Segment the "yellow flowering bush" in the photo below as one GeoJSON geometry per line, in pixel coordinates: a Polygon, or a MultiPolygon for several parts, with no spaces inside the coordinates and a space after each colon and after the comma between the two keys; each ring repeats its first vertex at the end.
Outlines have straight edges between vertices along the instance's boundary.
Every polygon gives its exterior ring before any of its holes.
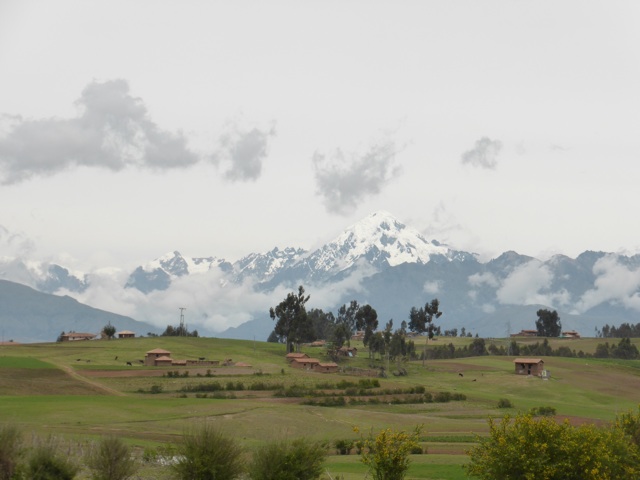
{"type": "MultiPolygon", "coordinates": [[[[374,435],[372,431],[358,443],[358,447],[361,452],[361,461],[369,467],[369,471],[375,480],[403,480],[409,467],[411,452],[420,449],[419,438],[423,425],[419,425],[410,433],[403,431],[395,431],[391,429],[384,429],[374,435]]],[[[353,430],[358,432],[357,428],[353,430]]]]}
{"type": "Polygon", "coordinates": [[[590,424],[574,427],[566,420],[560,423],[549,417],[535,418],[527,414],[521,414],[512,418],[508,415],[498,421],[489,418],[489,437],[478,437],[478,445],[469,450],[470,461],[465,467],[466,472],[472,477],[488,480],[608,480],[639,478],[640,472],[640,461],[638,447],[616,428],[603,428],[590,424]]]}

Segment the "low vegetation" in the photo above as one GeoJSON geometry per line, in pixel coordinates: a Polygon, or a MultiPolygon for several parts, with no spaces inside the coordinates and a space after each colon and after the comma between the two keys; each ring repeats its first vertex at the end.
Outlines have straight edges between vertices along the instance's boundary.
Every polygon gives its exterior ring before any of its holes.
{"type": "MultiPolygon", "coordinates": [[[[364,439],[352,431],[355,424],[375,437],[384,430],[413,433],[415,425],[426,424],[409,453],[405,478],[418,479],[443,478],[463,480],[471,475],[461,467],[473,461],[469,451],[491,436],[488,418],[501,418],[508,410],[511,424],[518,415],[531,417],[533,422],[551,421],[563,426],[566,417],[572,429],[588,424],[607,431],[613,424],[628,425],[625,435],[640,437],[638,414],[617,415],[640,402],[640,360],[594,357],[600,339],[545,339],[547,347],[555,351],[562,347],[584,352],[584,357],[543,357],[550,376],[546,379],[514,375],[513,356],[489,354],[494,348],[508,350],[513,340],[520,349],[543,347],[542,339],[489,339],[446,337],[456,350],[472,349],[482,340],[486,348],[482,355],[459,358],[417,359],[398,363],[386,357],[368,358],[368,354],[339,359],[340,372],[324,374],[299,370],[286,365],[284,344],[192,337],[141,338],[0,347],[0,418],[12,420],[0,430],[0,467],[25,477],[35,446],[53,435],[58,441],[53,451],[63,451],[77,480],[103,478],[89,458],[103,438],[114,438],[130,450],[118,456],[132,459],[137,471],[129,478],[167,480],[178,475],[169,466],[185,456],[180,441],[206,423],[238,444],[245,467],[241,475],[250,479],[249,467],[262,451],[278,448],[292,456],[282,439],[304,439],[305,445],[320,445],[323,457],[322,479],[361,480],[370,467],[362,462],[364,439]],[[233,359],[253,367],[148,367],[137,361],[145,352],[160,347],[171,351],[174,358],[233,359]],[[403,368],[406,376],[354,376],[403,368]],[[16,438],[8,444],[21,446],[13,451],[1,446],[5,437],[16,438]]],[[[301,346],[302,351],[322,361],[330,360],[328,348],[301,346]]],[[[444,346],[437,337],[428,342],[427,357],[444,346]]],[[[362,352],[362,343],[352,343],[362,352]]]]}

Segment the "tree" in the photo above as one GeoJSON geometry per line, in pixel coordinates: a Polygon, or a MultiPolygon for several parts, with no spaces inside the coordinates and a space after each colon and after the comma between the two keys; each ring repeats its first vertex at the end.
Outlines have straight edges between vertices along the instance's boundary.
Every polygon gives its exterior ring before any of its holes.
{"type": "MultiPolygon", "coordinates": [[[[443,314],[439,309],[439,302],[437,299],[433,299],[430,303],[426,303],[425,306],[418,309],[412,306],[409,317],[410,318],[409,327],[410,331],[420,334],[427,332],[428,336],[426,341],[428,344],[428,340],[433,338],[435,327],[433,323],[434,318],[437,319],[443,314]]],[[[423,366],[426,356],[426,342],[423,357],[423,366]]]]}
{"type": "Polygon", "coordinates": [[[103,333],[107,338],[108,339],[112,339],[114,336],[116,332],[116,327],[110,324],[110,321],[108,324],[104,326],[102,331],[103,333]]]}
{"type": "Polygon", "coordinates": [[[410,454],[418,449],[422,450],[419,444],[419,439],[422,425],[416,427],[411,434],[404,431],[395,431],[391,429],[382,430],[375,435],[371,431],[368,436],[360,441],[362,463],[368,466],[373,478],[377,480],[403,480],[410,463],[410,454]]]}
{"type": "Polygon", "coordinates": [[[90,452],[87,460],[87,464],[92,471],[94,480],[125,480],[131,478],[136,472],[138,468],[135,460],[132,456],[131,449],[118,437],[112,435],[101,438],[90,452]]]}
{"type": "Polygon", "coordinates": [[[347,308],[346,304],[344,304],[339,308],[338,313],[336,320],[336,324],[344,324],[349,332],[349,338],[356,330],[356,315],[360,307],[356,300],[352,300],[347,308]]]}
{"type": "Polygon", "coordinates": [[[305,298],[305,291],[303,286],[299,286],[297,295],[293,292],[288,294],[285,300],[275,307],[270,308],[270,316],[272,320],[277,320],[274,330],[276,334],[280,336],[285,340],[287,347],[287,352],[292,352],[299,344],[303,340],[313,336],[311,326],[307,314],[305,306],[310,297],[308,294],[305,298]]]}
{"type": "Polygon", "coordinates": [[[552,311],[545,309],[541,309],[537,311],[538,318],[536,321],[536,328],[539,336],[546,337],[559,337],[562,329],[561,323],[557,311],[552,311]]]}
{"type": "MultiPolygon", "coordinates": [[[[369,305],[364,305],[357,309],[355,316],[357,330],[364,330],[363,344],[368,347],[371,340],[378,325],[377,314],[376,310],[369,305]]],[[[371,348],[369,348],[370,356],[371,358],[371,348]]]]}
{"type": "Polygon", "coordinates": [[[207,423],[184,435],[182,443],[177,446],[178,462],[171,466],[179,480],[190,480],[194,479],[205,480],[233,480],[239,478],[244,470],[244,460],[241,447],[232,437],[228,437],[219,430],[215,429],[207,423]]]}
{"type": "Polygon", "coordinates": [[[566,420],[560,424],[550,417],[535,418],[530,415],[521,414],[513,418],[507,415],[500,421],[489,420],[490,433],[488,437],[478,437],[478,444],[469,451],[470,462],[464,467],[468,475],[485,480],[535,480],[539,479],[554,480],[585,480],[638,478],[640,464],[637,446],[615,428],[603,428],[589,423],[575,428],[566,420]]]}

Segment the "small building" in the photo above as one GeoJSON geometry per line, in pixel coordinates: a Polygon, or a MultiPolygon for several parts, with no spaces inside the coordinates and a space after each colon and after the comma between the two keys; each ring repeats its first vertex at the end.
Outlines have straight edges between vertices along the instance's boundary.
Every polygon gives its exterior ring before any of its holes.
{"type": "Polygon", "coordinates": [[[95,339],[97,335],[89,333],[85,333],[69,332],[71,333],[64,334],[60,336],[61,341],[74,341],[91,340],[95,339]]]}
{"type": "Polygon", "coordinates": [[[343,346],[336,350],[336,354],[339,356],[348,357],[355,357],[357,354],[357,348],[355,347],[351,347],[343,346]]]}
{"type": "Polygon", "coordinates": [[[154,361],[153,366],[172,366],[174,361],[171,357],[167,356],[159,356],[154,358],[154,361]]]}
{"type": "Polygon", "coordinates": [[[521,375],[530,375],[541,376],[544,369],[544,362],[542,359],[530,358],[517,358],[513,360],[515,367],[515,373],[521,375]]]}
{"type": "Polygon", "coordinates": [[[117,333],[118,338],[122,339],[123,338],[135,338],[135,333],[131,331],[125,330],[118,332],[117,333]]]}
{"type": "Polygon", "coordinates": [[[359,330],[361,331],[357,331],[351,336],[351,340],[356,341],[364,341],[365,331],[359,330]]]}
{"type": "Polygon", "coordinates": [[[298,359],[309,358],[309,357],[306,353],[296,352],[293,352],[286,354],[285,359],[286,357],[287,362],[291,363],[294,359],[298,359]]]}
{"type": "Polygon", "coordinates": [[[509,335],[512,337],[521,337],[519,336],[528,337],[534,337],[538,336],[538,331],[536,330],[527,330],[523,329],[518,333],[509,335]]]}
{"type": "MultiPolygon", "coordinates": [[[[155,361],[162,357],[168,357],[171,361],[171,352],[163,349],[153,349],[155,350],[148,351],[145,355],[145,359],[144,364],[148,366],[156,366],[159,364],[155,361]]],[[[162,363],[163,366],[166,363],[162,363]]],[[[171,363],[168,364],[171,365],[171,363]]]]}
{"type": "Polygon", "coordinates": [[[566,331],[562,332],[562,337],[572,339],[579,339],[581,338],[580,334],[576,331],[574,330],[570,330],[572,331],[566,331]]]}
{"type": "Polygon", "coordinates": [[[294,358],[290,363],[291,366],[295,368],[307,370],[313,370],[315,366],[320,363],[318,359],[312,358],[294,358]]]}
{"type": "Polygon", "coordinates": [[[339,365],[333,362],[329,362],[327,363],[319,363],[315,365],[313,365],[313,369],[315,372],[324,373],[337,373],[339,369],[339,365]]]}

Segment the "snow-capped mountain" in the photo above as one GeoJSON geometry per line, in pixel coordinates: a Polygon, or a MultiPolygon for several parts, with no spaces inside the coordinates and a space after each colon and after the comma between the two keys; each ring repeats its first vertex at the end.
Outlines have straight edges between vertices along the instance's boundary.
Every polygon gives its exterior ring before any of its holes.
{"type": "MultiPolygon", "coordinates": [[[[272,298],[303,285],[317,308],[334,312],[343,304],[355,300],[375,308],[381,321],[395,319],[397,325],[408,318],[409,309],[438,297],[445,314],[441,319],[448,328],[461,328],[488,336],[503,336],[510,331],[534,327],[537,308],[557,309],[565,328],[581,330],[588,334],[605,324],[636,323],[640,321],[640,256],[587,251],[574,259],[559,254],[544,261],[509,250],[484,264],[474,254],[453,249],[434,240],[428,240],[418,231],[400,222],[387,212],[376,212],[345,229],[342,233],[313,251],[290,247],[273,249],[264,253],[251,253],[234,262],[215,257],[189,258],[175,251],[139,266],[121,283],[107,282],[98,276],[69,271],[62,266],[0,259],[0,278],[26,284],[43,292],[68,294],[75,291],[86,304],[94,298],[103,299],[107,284],[112,299],[127,302],[126,313],[140,311],[141,321],[166,322],[177,306],[188,306],[196,328],[204,335],[212,325],[216,335],[238,338],[266,338],[273,327],[267,310],[283,298],[272,298]],[[219,324],[240,325],[222,332],[219,324]],[[93,281],[102,281],[92,295],[93,281]],[[153,294],[153,303],[146,300],[153,294]]],[[[110,304],[95,305],[103,309],[110,304]]]]}

